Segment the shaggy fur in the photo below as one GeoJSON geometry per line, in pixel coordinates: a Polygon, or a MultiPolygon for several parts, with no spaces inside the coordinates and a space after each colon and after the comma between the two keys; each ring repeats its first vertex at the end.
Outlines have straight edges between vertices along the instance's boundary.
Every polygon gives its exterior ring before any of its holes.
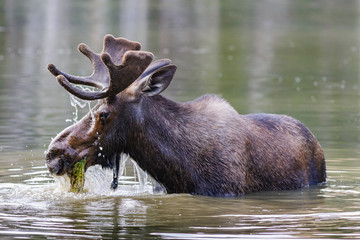
{"type": "Polygon", "coordinates": [[[215,196],[236,196],[258,191],[297,189],[325,181],[325,160],[320,146],[313,134],[299,121],[284,115],[260,114],[240,115],[223,99],[214,95],[207,95],[188,103],[176,103],[161,96],[145,97],[129,100],[129,95],[126,91],[118,95],[117,100],[111,103],[103,101],[94,108],[96,124],[92,125],[90,113],[78,123],[65,130],[52,143],[47,157],[50,168],[57,164],[55,173],[63,174],[71,170],[73,165],[84,156],[87,155],[87,166],[100,164],[104,167],[114,167],[113,156],[123,152],[128,153],[139,165],[144,170],[164,186],[168,193],[188,193],[215,196]],[[105,119],[101,119],[110,109],[114,110],[105,119]]]}
{"type": "Polygon", "coordinates": [[[319,144],[311,132],[300,122],[287,116],[281,115],[262,114],[240,115],[224,100],[214,95],[206,95],[194,101],[186,103],[176,103],[162,97],[144,98],[140,104],[141,112],[132,117],[132,125],[127,134],[125,151],[145,170],[166,188],[168,193],[179,193],[183,192],[196,194],[216,196],[226,196],[241,195],[255,191],[296,189],[325,181],[325,165],[324,156],[319,144]]]}

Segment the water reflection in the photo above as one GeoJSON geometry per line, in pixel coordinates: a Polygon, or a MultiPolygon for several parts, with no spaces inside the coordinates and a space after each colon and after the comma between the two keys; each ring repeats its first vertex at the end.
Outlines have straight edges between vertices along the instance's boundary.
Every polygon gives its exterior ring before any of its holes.
{"type": "MultiPolygon", "coordinates": [[[[37,185],[0,183],[0,223],[2,227],[0,233],[4,235],[37,236],[51,237],[57,235],[60,239],[93,238],[105,238],[138,236],[171,239],[186,239],[221,238],[226,236],[232,238],[246,238],[250,234],[258,238],[273,238],[277,239],[293,237],[310,238],[317,238],[358,237],[360,214],[360,183],[355,180],[360,169],[354,168],[341,171],[329,170],[330,177],[327,186],[316,186],[298,191],[270,192],[257,193],[240,198],[216,198],[185,195],[150,195],[146,193],[139,196],[117,196],[112,194],[96,193],[78,194],[59,192],[55,192],[53,183],[46,184],[40,181],[37,185]]],[[[35,166],[34,171],[39,171],[39,175],[35,174],[29,174],[36,178],[44,173],[35,166]]],[[[23,175],[31,170],[26,168],[23,175]]],[[[108,187],[109,182],[101,187],[108,187]]],[[[336,160],[340,163],[345,161],[336,160]]]]}
{"type": "MultiPolygon", "coordinates": [[[[77,53],[75,47],[80,42],[85,42],[95,50],[100,52],[103,36],[108,33],[140,41],[146,50],[153,51],[158,58],[169,57],[179,66],[176,80],[165,94],[179,100],[188,100],[208,92],[223,94],[241,113],[266,111],[284,113],[298,117],[313,129],[323,143],[329,139],[340,138],[342,145],[351,144],[358,146],[358,130],[355,135],[351,128],[343,128],[344,136],[339,135],[339,129],[332,130],[332,126],[349,126],[348,122],[358,121],[359,102],[346,103],[358,95],[358,34],[354,34],[354,26],[358,24],[356,8],[359,4],[355,1],[348,1],[342,8],[352,11],[338,11],[338,4],[298,4],[287,1],[261,1],[254,3],[243,1],[230,1],[224,4],[218,1],[204,2],[180,2],[173,0],[157,4],[152,1],[98,1],[73,3],[66,1],[27,2],[7,1],[1,6],[6,10],[1,24],[4,30],[2,34],[1,97],[1,133],[14,141],[14,136],[22,141],[22,149],[27,145],[41,146],[49,142],[49,137],[67,125],[57,115],[70,115],[67,94],[45,70],[45,66],[50,62],[56,63],[69,72],[80,75],[87,74],[91,71],[87,60],[77,53]],[[301,15],[306,9],[310,12],[306,18],[301,15]],[[319,15],[330,21],[325,22],[319,15]],[[195,78],[197,87],[193,87],[195,78]],[[345,138],[351,137],[351,142],[345,138]]],[[[3,143],[2,147],[10,147],[3,143]]]]}
{"type": "MultiPolygon", "coordinates": [[[[359,125],[360,121],[359,80],[359,44],[360,2],[356,0],[342,1],[329,0],[311,1],[268,0],[252,1],[235,0],[223,1],[213,0],[189,1],[169,0],[156,1],[112,0],[78,1],[34,0],[22,1],[2,0],[0,6],[0,235],[10,238],[47,238],[51,239],[106,238],[202,239],[217,238],[277,238],[359,238],[360,192],[359,125]],[[75,50],[78,43],[84,42],[97,52],[101,51],[103,36],[108,33],[141,42],[145,50],[152,51],[157,58],[171,58],[178,68],[174,81],[164,94],[173,99],[183,101],[193,99],[205,93],[221,94],[241,113],[268,112],[289,114],[304,122],[315,134],[324,148],[327,161],[328,185],[298,191],[259,193],[236,199],[211,198],[185,195],[154,195],[148,190],[140,191],[129,186],[116,194],[102,191],[80,195],[55,191],[55,184],[44,165],[43,154],[51,138],[71,123],[65,120],[74,118],[68,95],[46,70],[46,64],[53,63],[72,74],[85,75],[91,73],[91,64],[75,50]],[[130,191],[139,191],[132,196],[130,191]]],[[[84,108],[78,114],[83,115],[88,109],[84,108]]],[[[104,181],[102,187],[108,189],[104,181]]]]}

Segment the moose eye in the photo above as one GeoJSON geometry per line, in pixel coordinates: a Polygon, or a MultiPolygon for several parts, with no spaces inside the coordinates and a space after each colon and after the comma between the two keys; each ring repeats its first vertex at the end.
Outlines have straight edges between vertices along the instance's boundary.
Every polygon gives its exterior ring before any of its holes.
{"type": "Polygon", "coordinates": [[[109,113],[107,112],[101,112],[99,115],[99,119],[102,124],[106,123],[105,122],[105,121],[109,115],[109,113]]]}

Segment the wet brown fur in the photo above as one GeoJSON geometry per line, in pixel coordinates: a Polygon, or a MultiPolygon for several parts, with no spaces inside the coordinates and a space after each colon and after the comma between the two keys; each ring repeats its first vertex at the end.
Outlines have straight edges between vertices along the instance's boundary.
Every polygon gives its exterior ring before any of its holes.
{"type": "Polygon", "coordinates": [[[161,96],[145,97],[133,95],[130,88],[118,95],[112,103],[104,101],[94,108],[95,122],[93,127],[90,113],[79,122],[67,129],[53,141],[51,151],[58,149],[72,155],[65,157],[70,169],[82,156],[82,152],[88,157],[87,166],[98,164],[109,167],[107,157],[114,153],[123,152],[128,153],[140,166],[165,187],[168,193],[187,193],[216,196],[235,196],[257,191],[297,189],[325,181],[325,162],[322,150],[314,135],[300,122],[290,117],[283,115],[261,114],[240,115],[223,99],[214,95],[206,95],[188,103],[176,103],[161,96]],[[110,117],[104,122],[100,119],[100,115],[111,110],[110,117]]]}
{"type": "Polygon", "coordinates": [[[134,119],[135,126],[136,132],[128,133],[129,145],[126,149],[142,168],[146,170],[157,180],[164,185],[168,192],[188,192],[196,194],[225,196],[240,195],[256,191],[296,189],[325,181],[325,167],[324,156],[319,144],[311,132],[300,122],[290,117],[282,115],[261,114],[239,115],[225,100],[213,95],[206,95],[194,101],[186,103],[175,103],[160,96],[150,99],[143,99],[141,109],[144,115],[157,117],[143,118],[145,122],[138,122],[134,119]]]}

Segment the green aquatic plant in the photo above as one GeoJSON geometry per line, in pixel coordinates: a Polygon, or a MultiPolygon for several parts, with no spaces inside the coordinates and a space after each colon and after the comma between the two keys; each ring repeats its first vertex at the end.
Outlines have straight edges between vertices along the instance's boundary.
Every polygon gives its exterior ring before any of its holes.
{"type": "Polygon", "coordinates": [[[71,192],[77,193],[84,192],[85,173],[86,157],[75,164],[71,173],[69,174],[71,186],[71,192]]]}

